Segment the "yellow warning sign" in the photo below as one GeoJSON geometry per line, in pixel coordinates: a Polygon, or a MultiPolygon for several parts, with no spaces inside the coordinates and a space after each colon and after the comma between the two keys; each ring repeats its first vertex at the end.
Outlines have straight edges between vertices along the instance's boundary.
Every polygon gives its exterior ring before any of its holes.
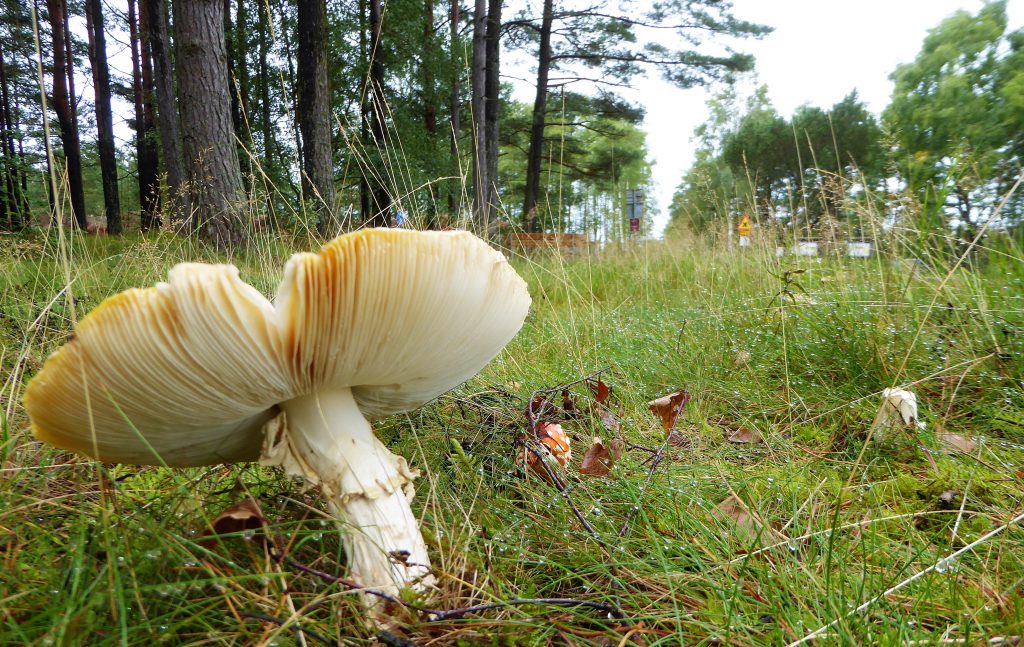
{"type": "Polygon", "coordinates": [[[751,232],[752,228],[752,223],[748,214],[744,214],[738,225],[738,232],[740,236],[749,236],[751,232]]]}

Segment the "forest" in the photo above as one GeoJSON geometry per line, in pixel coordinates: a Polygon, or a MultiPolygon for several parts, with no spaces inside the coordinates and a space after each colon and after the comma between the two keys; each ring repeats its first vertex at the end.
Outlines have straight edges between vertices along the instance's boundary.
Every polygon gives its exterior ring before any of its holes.
{"type": "MultiPolygon", "coordinates": [[[[1006,2],[990,2],[975,16],[961,10],[931,31],[915,61],[893,70],[894,92],[887,110],[875,117],[853,91],[829,109],[806,105],[787,118],[773,110],[764,87],[740,97],[736,80],[750,77],[756,61],[729,46],[772,31],[734,16],[730,3],[670,0],[637,14],[620,5],[544,1],[538,6],[506,7],[502,0],[461,3],[304,0],[298,3],[131,0],[126,7],[98,0],[33,2],[4,0],[0,28],[1,226],[9,231],[62,219],[69,225],[115,233],[166,226],[222,244],[240,243],[254,227],[314,229],[323,235],[355,227],[413,222],[428,228],[471,225],[493,236],[498,229],[583,232],[597,238],[622,237],[625,191],[650,187],[651,169],[643,129],[644,109],[617,93],[639,75],[656,74],[680,88],[712,87],[711,118],[693,134],[697,159],[681,181],[671,206],[672,228],[695,228],[745,212],[796,229],[844,221],[843,198],[881,199],[906,189],[939,208],[939,221],[967,236],[993,212],[1020,170],[1024,143],[1024,33],[1007,29],[1006,2]],[[512,81],[519,76],[536,90],[533,105],[513,99],[512,81]],[[502,67],[502,54],[531,62],[502,67]]],[[[1019,222],[1023,203],[1018,193],[1000,214],[1003,223],[1019,222]]],[[[671,133],[684,145],[691,133],[671,133]]]]}
{"type": "Polygon", "coordinates": [[[479,0],[473,4],[368,0],[309,0],[259,3],[201,0],[131,0],[125,7],[101,1],[33,3],[5,0],[0,21],[3,153],[2,223],[9,229],[60,218],[81,229],[102,227],[108,234],[169,226],[223,245],[241,243],[252,226],[317,229],[322,235],[357,226],[387,225],[407,218],[433,229],[470,221],[478,231],[493,232],[500,223],[529,231],[598,228],[615,208],[624,183],[642,187],[649,174],[642,129],[643,109],[614,94],[639,73],[659,73],[680,87],[703,86],[752,67],[751,57],[729,50],[706,54],[702,42],[714,36],[755,37],[769,29],[734,18],[727,3],[672,0],[638,13],[603,5],[577,6],[546,0],[540,7],[511,10],[502,0],[479,0]],[[534,56],[534,104],[513,101],[500,63],[503,50],[534,56]],[[674,33],[680,46],[668,48],[645,33],[674,33]]]}

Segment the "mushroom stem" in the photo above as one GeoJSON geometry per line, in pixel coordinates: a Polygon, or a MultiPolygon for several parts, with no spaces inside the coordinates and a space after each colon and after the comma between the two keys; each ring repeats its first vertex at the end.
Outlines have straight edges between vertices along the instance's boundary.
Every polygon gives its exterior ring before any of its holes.
{"type": "MultiPolygon", "coordinates": [[[[431,582],[427,548],[409,504],[412,496],[411,482],[415,475],[402,457],[395,455],[376,438],[369,423],[358,409],[350,388],[322,391],[281,403],[282,414],[265,429],[263,464],[280,465],[289,473],[301,476],[320,487],[342,530],[351,578],[365,587],[393,595],[403,588],[425,589],[431,582]]],[[[365,595],[364,601],[372,607],[380,598],[365,595]]]]}

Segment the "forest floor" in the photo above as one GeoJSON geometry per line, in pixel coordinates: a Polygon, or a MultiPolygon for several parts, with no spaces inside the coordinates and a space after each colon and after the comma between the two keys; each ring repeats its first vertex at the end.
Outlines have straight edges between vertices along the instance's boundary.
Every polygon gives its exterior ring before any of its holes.
{"type": "MultiPolygon", "coordinates": [[[[380,438],[422,472],[413,506],[422,521],[439,583],[434,598],[409,604],[437,609],[515,602],[451,617],[400,609],[383,640],[421,645],[782,645],[816,633],[816,644],[1017,644],[1024,632],[1024,262],[1019,249],[988,250],[957,268],[954,260],[808,259],[720,250],[692,242],[642,244],[565,258],[549,256],[512,260],[529,284],[534,306],[521,333],[479,376],[420,410],[376,423],[380,438]],[[572,439],[574,456],[556,487],[524,467],[521,439],[531,437],[526,408],[534,392],[553,388],[542,416],[557,419],[572,439]],[[869,435],[884,387],[903,386],[918,396],[919,424],[869,435]],[[581,473],[581,462],[595,436],[625,449],[605,476],[581,473]],[[691,397],[671,429],[646,403],[685,387],[691,397]]],[[[254,465],[177,470],[103,465],[35,443],[19,400],[25,385],[86,312],[119,290],[155,284],[176,261],[218,259],[216,253],[170,236],[76,238],[67,244],[39,233],[0,238],[0,474],[0,645],[215,645],[372,644],[379,629],[365,625],[356,594],[330,576],[346,573],[338,533],[317,498],[276,471],[254,465]],[[267,529],[209,538],[212,519],[248,495],[259,501],[267,529]]],[[[294,242],[277,238],[231,258],[256,288],[271,296],[294,242]]]]}

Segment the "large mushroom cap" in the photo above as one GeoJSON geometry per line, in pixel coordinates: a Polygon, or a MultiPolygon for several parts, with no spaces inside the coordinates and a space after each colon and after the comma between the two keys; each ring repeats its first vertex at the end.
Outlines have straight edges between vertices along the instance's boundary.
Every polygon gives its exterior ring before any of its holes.
{"type": "Polygon", "coordinates": [[[239,278],[236,267],[224,265],[181,264],[171,270],[168,282],[143,290],[130,290],[107,299],[78,323],[72,340],[53,354],[27,388],[24,399],[35,435],[45,442],[110,462],[186,466],[255,460],[260,454],[263,424],[275,415],[278,403],[323,389],[351,387],[361,411],[371,417],[412,409],[468,379],[493,358],[521,327],[530,303],[525,284],[497,251],[467,232],[359,231],[336,238],[318,254],[296,254],[288,263],[274,305],[239,278]]]}

